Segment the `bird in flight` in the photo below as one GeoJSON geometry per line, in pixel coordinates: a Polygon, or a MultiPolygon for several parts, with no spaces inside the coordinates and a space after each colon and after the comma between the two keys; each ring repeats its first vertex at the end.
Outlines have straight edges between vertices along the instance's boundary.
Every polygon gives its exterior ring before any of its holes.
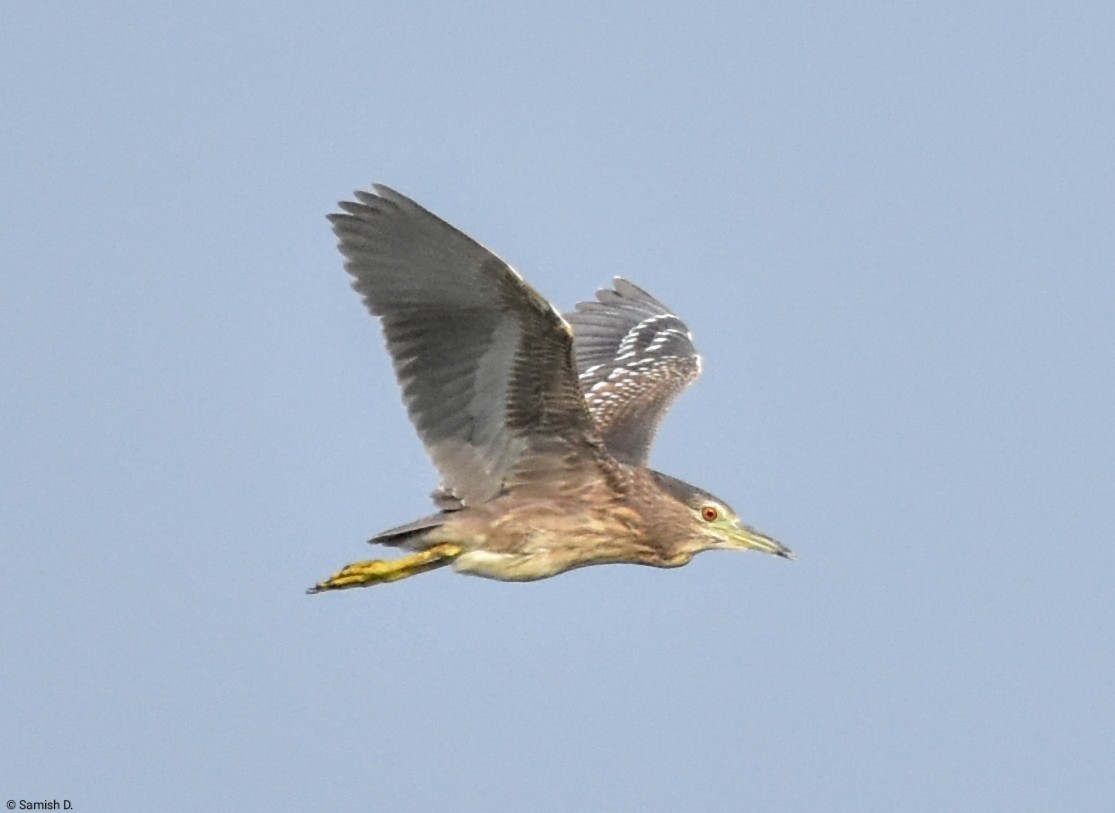
{"type": "Polygon", "coordinates": [[[355,289],[372,315],[379,319],[410,418],[443,480],[432,496],[438,512],[379,534],[368,541],[408,551],[400,558],[354,562],[308,590],[312,593],[392,582],[447,565],[459,572],[510,582],[544,579],[581,566],[616,562],[676,568],[706,549],[755,550],[793,559],[789,548],[743,523],[725,500],[646,466],[655,431],[672,402],[698,375],[702,366],[686,325],[657,299],[623,278],[564,316],[502,259],[407,197],[381,184],[369,192],[359,191],[330,218],[355,289]]]}

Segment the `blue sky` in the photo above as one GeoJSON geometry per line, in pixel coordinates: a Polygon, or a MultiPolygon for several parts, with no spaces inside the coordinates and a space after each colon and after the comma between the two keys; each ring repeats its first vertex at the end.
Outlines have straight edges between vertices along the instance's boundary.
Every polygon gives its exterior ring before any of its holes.
{"type": "Polygon", "coordinates": [[[1115,571],[1115,228],[1115,12],[1103,3],[633,5],[473,4],[22,4],[0,10],[1,401],[0,475],[3,551],[0,797],[72,800],[75,810],[1053,810],[1103,810],[1115,801],[1115,615],[1110,591],[1115,571]],[[493,248],[564,309],[621,273],[649,289],[690,322],[706,371],[665,422],[652,462],[725,498],[751,523],[789,544],[799,561],[708,552],[680,570],[594,567],[535,584],[510,585],[439,572],[376,589],[309,597],[302,590],[343,563],[371,555],[365,537],[423,514],[436,477],[406,419],[376,327],[348,286],[325,216],[340,198],[377,180],[400,189],[493,248]]]}

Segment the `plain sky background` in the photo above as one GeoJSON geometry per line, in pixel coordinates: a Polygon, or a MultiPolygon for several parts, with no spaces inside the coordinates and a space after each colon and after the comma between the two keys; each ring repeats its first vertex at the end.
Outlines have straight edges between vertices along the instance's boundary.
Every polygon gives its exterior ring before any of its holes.
{"type": "Polygon", "coordinates": [[[0,799],[71,799],[76,810],[1098,811],[1115,806],[1115,376],[1115,12],[1109,3],[440,4],[9,3],[0,12],[0,519],[2,523],[0,799]],[[324,214],[372,180],[393,185],[496,250],[564,310],[620,273],[649,288],[691,324],[706,372],[666,421],[652,459],[657,467],[706,487],[798,552],[797,560],[708,552],[678,571],[602,566],[523,586],[439,572],[381,588],[307,597],[302,590],[347,562],[372,556],[368,535],[423,514],[436,477],[406,419],[376,327],[350,288],[324,214]]]}

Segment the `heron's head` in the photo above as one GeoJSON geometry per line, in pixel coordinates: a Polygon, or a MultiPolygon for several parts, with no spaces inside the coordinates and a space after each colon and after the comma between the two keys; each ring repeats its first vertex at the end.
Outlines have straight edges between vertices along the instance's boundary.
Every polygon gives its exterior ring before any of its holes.
{"type": "Polygon", "coordinates": [[[702,549],[756,550],[790,559],[795,558],[791,550],[776,540],[743,523],[733,509],[724,501],[704,491],[674,478],[655,472],[655,477],[663,488],[686,506],[690,514],[690,524],[694,537],[693,542],[702,549]]]}

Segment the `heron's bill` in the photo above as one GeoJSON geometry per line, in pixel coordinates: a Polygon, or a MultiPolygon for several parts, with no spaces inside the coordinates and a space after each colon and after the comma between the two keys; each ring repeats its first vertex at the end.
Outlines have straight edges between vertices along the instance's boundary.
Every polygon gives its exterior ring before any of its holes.
{"type": "Polygon", "coordinates": [[[776,540],[747,526],[741,526],[732,535],[733,541],[742,549],[752,549],[792,560],[796,558],[791,550],[776,540]]]}

